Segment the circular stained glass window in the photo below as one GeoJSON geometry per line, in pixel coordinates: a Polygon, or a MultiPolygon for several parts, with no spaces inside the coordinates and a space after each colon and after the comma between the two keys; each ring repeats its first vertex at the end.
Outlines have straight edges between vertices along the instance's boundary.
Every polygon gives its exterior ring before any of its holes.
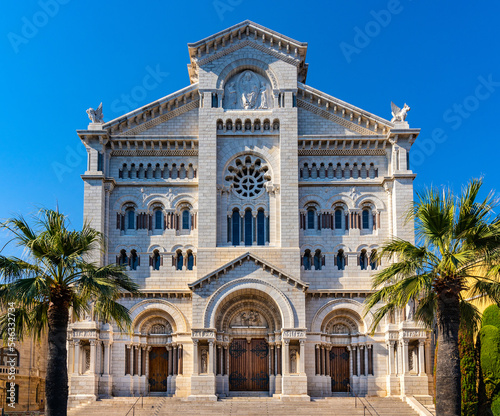
{"type": "Polygon", "coordinates": [[[261,159],[251,156],[247,156],[243,159],[238,158],[230,165],[228,169],[231,174],[226,176],[226,180],[232,181],[233,189],[238,196],[248,199],[257,197],[261,195],[264,189],[265,182],[270,179],[268,172],[268,167],[262,163],[261,159]]]}

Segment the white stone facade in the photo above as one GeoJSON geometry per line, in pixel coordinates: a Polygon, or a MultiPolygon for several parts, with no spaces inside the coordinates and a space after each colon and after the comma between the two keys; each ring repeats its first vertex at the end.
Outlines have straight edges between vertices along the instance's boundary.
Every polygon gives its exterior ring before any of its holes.
{"type": "Polygon", "coordinates": [[[88,129],[77,131],[89,154],[88,169],[82,177],[85,183],[84,217],[108,238],[106,252],[95,256],[102,264],[118,262],[125,264],[132,278],[140,284],[144,297],[123,297],[133,319],[133,334],[119,332],[118,327],[89,320],[70,325],[70,399],[136,395],[153,391],[180,397],[211,400],[243,390],[262,391],[288,399],[305,399],[347,391],[347,384],[359,394],[374,395],[428,394],[431,378],[431,352],[427,332],[412,321],[411,308],[385,320],[370,336],[371,313],[365,314],[363,302],[371,290],[371,275],[385,266],[372,260],[377,248],[392,235],[413,240],[413,225],[404,223],[404,213],[412,199],[414,175],[407,163],[408,153],[419,132],[404,122],[394,124],[306,85],[306,45],[254,23],[247,21],[190,45],[190,86],[104,124],[91,123],[88,129]]]}

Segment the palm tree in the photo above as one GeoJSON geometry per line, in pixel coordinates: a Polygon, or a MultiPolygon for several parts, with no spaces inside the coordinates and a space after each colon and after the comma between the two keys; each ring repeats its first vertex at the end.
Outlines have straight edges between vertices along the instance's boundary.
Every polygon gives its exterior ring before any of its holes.
{"type": "MultiPolygon", "coordinates": [[[[31,227],[25,219],[21,216],[10,219],[0,225],[13,235],[12,241],[24,250],[23,258],[0,256],[0,276],[3,280],[0,285],[0,307],[5,313],[9,306],[15,305],[16,337],[21,340],[24,335],[32,335],[39,340],[43,335],[48,337],[48,355],[46,379],[46,416],[66,416],[67,412],[68,386],[66,341],[70,310],[76,320],[85,313],[92,313],[95,320],[107,322],[114,321],[122,330],[130,324],[128,310],[117,302],[122,292],[137,293],[138,287],[127,275],[121,267],[113,264],[100,267],[89,261],[91,255],[101,248],[102,235],[86,223],[81,231],[69,230],[66,218],[57,211],[44,209],[34,218],[35,228],[31,227]]],[[[4,339],[9,337],[8,313],[0,317],[0,333],[4,339]]]]}
{"type": "Polygon", "coordinates": [[[500,268],[499,264],[500,250],[500,217],[493,213],[498,204],[491,192],[483,202],[478,202],[478,195],[483,180],[471,180],[458,196],[451,191],[430,189],[418,195],[406,220],[415,223],[416,243],[394,238],[383,246],[379,256],[388,258],[390,265],[373,277],[373,287],[378,290],[367,301],[367,309],[375,308],[373,331],[387,312],[402,308],[412,300],[418,304],[415,314],[416,318],[428,324],[434,321],[437,329],[438,345],[436,372],[436,411],[438,416],[448,415],[459,416],[461,412],[461,376],[458,340],[461,313],[474,315],[474,310],[465,300],[466,294],[473,297],[482,296],[500,303],[500,268]],[[483,269],[486,273],[477,273],[483,269]]]}

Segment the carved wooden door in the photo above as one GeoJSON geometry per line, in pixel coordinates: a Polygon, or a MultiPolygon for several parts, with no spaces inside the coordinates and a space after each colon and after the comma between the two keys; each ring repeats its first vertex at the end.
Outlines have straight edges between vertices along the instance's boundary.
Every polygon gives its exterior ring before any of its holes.
{"type": "Polygon", "coordinates": [[[349,366],[349,353],[346,347],[333,347],[329,353],[330,363],[330,369],[332,388],[332,392],[348,392],[348,384],[350,383],[349,366]]]}
{"type": "Polygon", "coordinates": [[[168,363],[168,352],[165,347],[153,347],[149,354],[149,376],[150,392],[167,392],[168,363]]]}
{"type": "Polygon", "coordinates": [[[245,339],[234,339],[231,344],[229,350],[230,357],[229,378],[229,387],[231,391],[269,391],[269,350],[267,342],[263,339],[253,339],[249,342],[245,339]]]}

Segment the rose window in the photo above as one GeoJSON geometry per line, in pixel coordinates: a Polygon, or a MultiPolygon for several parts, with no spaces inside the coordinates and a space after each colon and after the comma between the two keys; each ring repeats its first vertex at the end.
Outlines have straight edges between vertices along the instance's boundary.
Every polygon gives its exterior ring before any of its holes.
{"type": "Polygon", "coordinates": [[[228,168],[229,172],[225,179],[232,183],[233,191],[240,197],[248,199],[257,197],[261,195],[264,189],[266,181],[270,180],[270,176],[268,172],[269,168],[267,166],[260,158],[248,155],[243,158],[238,158],[233,161],[228,168]]]}

